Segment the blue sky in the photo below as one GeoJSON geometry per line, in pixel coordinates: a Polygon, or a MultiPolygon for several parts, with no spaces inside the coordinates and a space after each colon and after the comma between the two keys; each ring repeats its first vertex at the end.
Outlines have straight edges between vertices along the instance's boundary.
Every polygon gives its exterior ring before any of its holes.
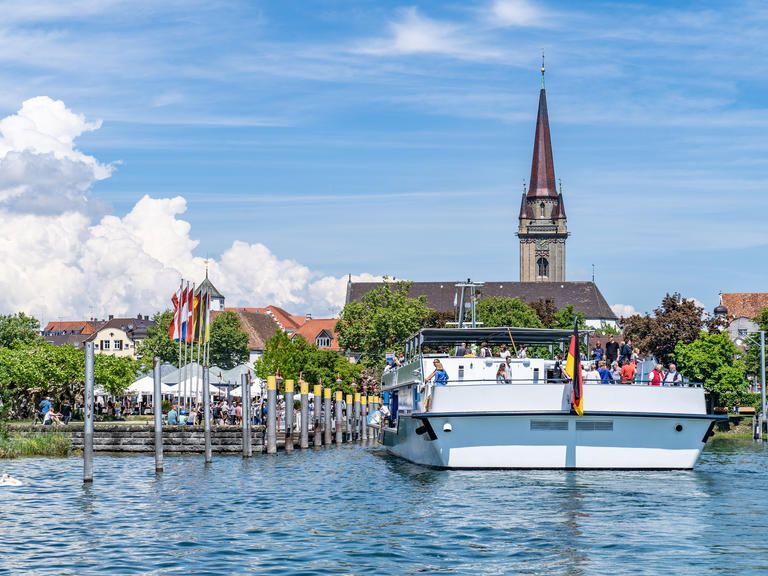
{"type": "Polygon", "coordinates": [[[381,274],[418,280],[451,279],[518,279],[517,214],[523,182],[529,178],[542,49],[546,54],[546,81],[557,178],[562,179],[569,229],[567,279],[588,280],[594,263],[599,284],[608,301],[650,311],[667,291],[679,291],[713,308],[719,291],[766,291],[768,120],[766,101],[768,6],[762,2],[661,2],[651,3],[499,1],[401,3],[364,1],[240,2],[79,1],[71,2],[0,2],[5,18],[0,27],[0,116],[12,115],[26,99],[45,94],[103,125],[77,139],[78,149],[116,167],[111,177],[92,185],[93,204],[104,213],[126,214],[144,194],[157,198],[185,196],[195,255],[217,257],[236,241],[265,244],[278,258],[297,261],[318,275],[381,274]]]}

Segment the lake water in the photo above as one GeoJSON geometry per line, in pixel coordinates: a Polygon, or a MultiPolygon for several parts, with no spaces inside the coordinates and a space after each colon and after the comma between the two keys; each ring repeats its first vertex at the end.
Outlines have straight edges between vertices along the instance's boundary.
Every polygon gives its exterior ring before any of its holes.
{"type": "Polygon", "coordinates": [[[0,461],[0,468],[27,483],[21,488],[0,488],[0,574],[412,574],[738,574],[768,573],[768,447],[747,441],[711,442],[694,472],[434,471],[389,457],[378,447],[351,446],[244,460],[236,456],[218,457],[206,468],[200,456],[165,457],[166,472],[155,477],[152,456],[96,456],[93,486],[81,485],[82,462],[79,458],[0,461]]]}

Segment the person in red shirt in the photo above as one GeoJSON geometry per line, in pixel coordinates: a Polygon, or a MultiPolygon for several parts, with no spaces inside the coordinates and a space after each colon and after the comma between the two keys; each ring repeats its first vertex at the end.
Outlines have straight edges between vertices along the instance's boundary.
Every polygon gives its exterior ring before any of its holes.
{"type": "Polygon", "coordinates": [[[634,361],[626,361],[622,367],[620,372],[621,374],[621,384],[632,384],[634,381],[636,371],[636,367],[634,361]]]}

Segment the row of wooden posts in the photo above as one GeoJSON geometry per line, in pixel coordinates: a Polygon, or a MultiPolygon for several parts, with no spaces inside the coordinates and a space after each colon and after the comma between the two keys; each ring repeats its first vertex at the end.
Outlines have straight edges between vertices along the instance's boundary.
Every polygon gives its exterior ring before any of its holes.
{"type": "MultiPolygon", "coordinates": [[[[380,408],[382,398],[358,393],[345,395],[340,391],[335,391],[335,413],[332,419],[332,390],[315,384],[313,391],[314,397],[314,408],[312,421],[313,447],[376,439],[379,429],[368,425],[368,416],[380,408]],[[346,405],[346,416],[342,413],[344,401],[346,405]]],[[[93,478],[94,383],[94,344],[89,341],[86,345],[85,364],[85,417],[83,437],[84,482],[92,482],[93,478]]],[[[155,471],[162,472],[163,466],[162,403],[157,401],[161,396],[160,358],[155,358],[153,371],[154,393],[155,471]]],[[[267,454],[276,454],[278,445],[277,408],[277,379],[273,375],[267,379],[267,417],[265,440],[267,454]]],[[[253,422],[251,384],[247,374],[242,374],[242,454],[244,458],[253,456],[252,427],[253,422]]],[[[284,441],[284,450],[289,452],[294,450],[296,440],[294,432],[294,416],[295,384],[293,380],[285,380],[285,401],[286,411],[284,441]]],[[[210,389],[209,368],[203,367],[203,396],[205,453],[205,463],[212,462],[210,389]]],[[[307,449],[309,445],[310,424],[309,413],[309,385],[302,382],[299,389],[301,419],[298,438],[299,449],[307,449]]]]}

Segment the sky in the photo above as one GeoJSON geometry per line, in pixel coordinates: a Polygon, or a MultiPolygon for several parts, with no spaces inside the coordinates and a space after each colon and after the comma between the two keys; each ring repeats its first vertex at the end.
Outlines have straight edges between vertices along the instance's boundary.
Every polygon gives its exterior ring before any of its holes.
{"type": "Polygon", "coordinates": [[[232,306],[281,305],[295,313],[337,314],[343,304],[346,279],[401,278],[416,280],[518,280],[517,216],[523,184],[529,177],[540,80],[541,51],[545,53],[547,93],[556,175],[561,180],[568,219],[567,280],[590,280],[594,264],[598,286],[618,314],[651,311],[666,293],[678,291],[712,309],[720,292],[767,291],[768,109],[764,95],[768,86],[768,6],[763,2],[567,2],[524,0],[485,0],[401,3],[392,1],[246,1],[0,0],[0,229],[0,313],[22,311],[47,319],[150,313],[165,307],[180,278],[200,282],[208,260],[210,277],[232,306]]]}

